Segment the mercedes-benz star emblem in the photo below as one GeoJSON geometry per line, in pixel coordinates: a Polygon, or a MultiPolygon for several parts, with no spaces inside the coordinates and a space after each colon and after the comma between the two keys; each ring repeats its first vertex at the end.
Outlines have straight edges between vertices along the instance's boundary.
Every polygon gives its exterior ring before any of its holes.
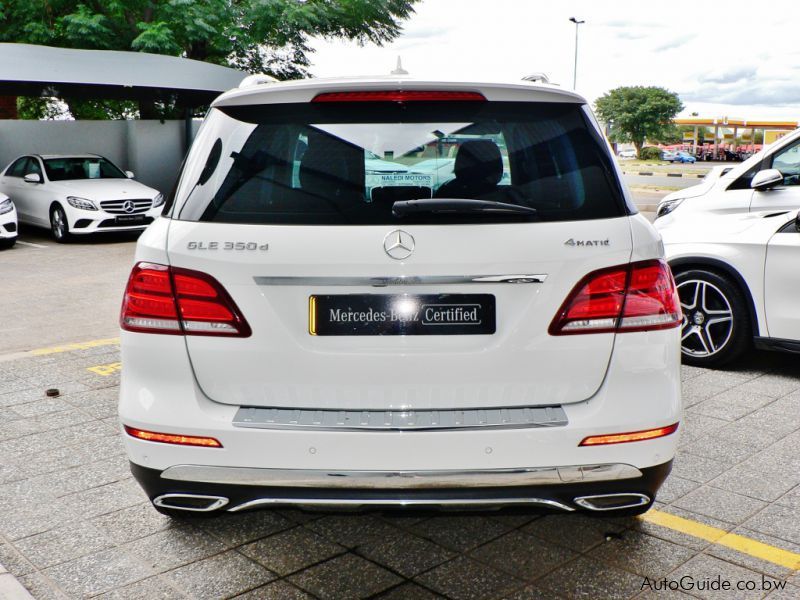
{"type": "Polygon", "coordinates": [[[129,200],[127,200],[122,204],[122,208],[126,213],[130,213],[134,212],[135,208],[135,206],[133,202],[129,200]]]}
{"type": "Polygon", "coordinates": [[[415,246],[415,241],[412,235],[402,230],[394,230],[386,235],[384,239],[384,249],[387,255],[396,260],[402,260],[407,258],[413,253],[415,246]]]}

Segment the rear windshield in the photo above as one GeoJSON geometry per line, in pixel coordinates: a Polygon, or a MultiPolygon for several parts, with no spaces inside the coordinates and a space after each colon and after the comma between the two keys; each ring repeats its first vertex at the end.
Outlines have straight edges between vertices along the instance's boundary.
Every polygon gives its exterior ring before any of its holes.
{"type": "Polygon", "coordinates": [[[189,157],[175,198],[176,218],[193,221],[258,224],[347,224],[469,223],[600,219],[626,215],[625,203],[607,151],[581,105],[559,103],[462,102],[270,104],[213,109],[189,157]],[[431,199],[473,199],[535,207],[536,213],[463,213],[456,211],[418,212],[395,217],[391,208],[396,201],[431,199]]]}
{"type": "Polygon", "coordinates": [[[44,159],[44,165],[49,181],[92,179],[127,178],[126,174],[105,158],[85,157],[65,157],[54,159],[44,159]]]}

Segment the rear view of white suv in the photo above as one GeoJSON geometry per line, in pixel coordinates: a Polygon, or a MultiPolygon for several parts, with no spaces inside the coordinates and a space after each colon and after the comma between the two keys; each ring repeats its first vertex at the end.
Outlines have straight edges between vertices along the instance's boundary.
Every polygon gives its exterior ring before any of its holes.
{"type": "Polygon", "coordinates": [[[553,86],[532,83],[480,84],[394,78],[312,80],[258,85],[229,92],[214,101],[163,214],[140,238],[121,312],[123,370],[119,411],[132,470],[158,510],[173,515],[209,514],[285,504],[307,506],[537,506],[563,511],[586,510],[615,515],[647,511],[671,466],[680,416],[678,299],[658,235],[631,204],[610,151],[583,98],[553,86]]]}

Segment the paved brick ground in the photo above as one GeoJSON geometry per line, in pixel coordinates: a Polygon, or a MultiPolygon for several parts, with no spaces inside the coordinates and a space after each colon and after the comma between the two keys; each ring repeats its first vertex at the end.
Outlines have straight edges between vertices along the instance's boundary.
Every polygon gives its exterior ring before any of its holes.
{"type": "MultiPolygon", "coordinates": [[[[327,514],[285,510],[255,512],[206,521],[174,522],[153,510],[129,474],[116,420],[117,374],[102,376],[86,368],[119,361],[115,345],[0,362],[0,561],[37,598],[296,598],[546,598],[765,597],[765,592],[667,594],[642,591],[643,577],[676,579],[684,575],[740,581],[789,581],[785,590],[768,595],[772,600],[800,598],[800,576],[798,572],[638,519],[596,519],[579,516],[543,516],[529,512],[450,514],[404,513],[327,514]],[[44,389],[58,387],[62,396],[46,399],[44,389]]],[[[680,451],[672,474],[659,497],[658,509],[800,553],[800,374],[795,356],[755,353],[727,372],[684,368],[685,423],[680,451]]]]}

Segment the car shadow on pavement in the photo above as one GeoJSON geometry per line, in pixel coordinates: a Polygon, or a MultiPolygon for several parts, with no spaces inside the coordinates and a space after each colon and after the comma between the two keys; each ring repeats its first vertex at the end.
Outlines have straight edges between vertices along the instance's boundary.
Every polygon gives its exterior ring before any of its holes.
{"type": "Polygon", "coordinates": [[[800,379],[800,357],[794,353],[751,349],[741,357],[717,370],[727,372],[767,371],[777,375],[796,378],[800,379]]]}
{"type": "MultiPolygon", "coordinates": [[[[67,245],[91,245],[121,243],[125,243],[136,241],[142,232],[140,231],[122,231],[120,232],[106,232],[95,234],[73,236],[67,245]]],[[[30,243],[48,243],[57,244],[48,230],[43,228],[20,224],[19,229],[19,240],[30,243]]]]}

